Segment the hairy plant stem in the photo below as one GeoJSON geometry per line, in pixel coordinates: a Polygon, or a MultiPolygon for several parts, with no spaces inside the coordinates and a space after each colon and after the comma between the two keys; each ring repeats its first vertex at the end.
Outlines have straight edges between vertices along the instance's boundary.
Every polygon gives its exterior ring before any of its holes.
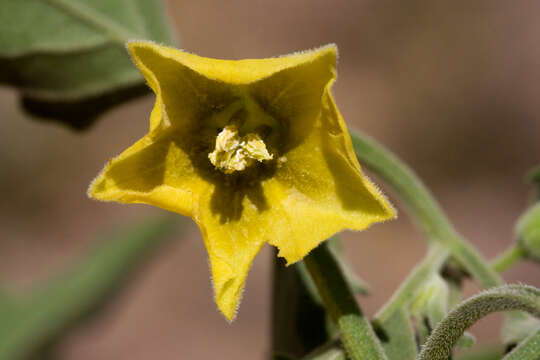
{"type": "Polygon", "coordinates": [[[418,360],[447,360],[451,354],[454,346],[467,328],[485,316],[494,312],[512,310],[518,310],[525,311],[536,317],[540,317],[540,291],[533,287],[521,285],[505,285],[503,286],[490,289],[468,299],[457,306],[438,324],[423,346],[422,350],[418,357],[418,360]]]}
{"type": "Polygon", "coordinates": [[[525,258],[526,252],[520,247],[518,243],[515,243],[496,258],[496,259],[492,261],[491,266],[496,272],[501,273],[512,266],[525,258]]]}
{"type": "MultiPolygon", "coordinates": [[[[413,218],[429,239],[431,244],[437,244],[442,255],[443,249],[449,252],[445,256],[452,256],[464,267],[481,286],[488,288],[502,284],[502,279],[471,245],[457,233],[448,219],[429,191],[417,176],[403,163],[387,150],[372,140],[356,132],[351,132],[351,139],[356,155],[361,163],[379,176],[390,185],[404,202],[413,218]]],[[[436,271],[431,265],[430,254],[417,268],[383,308],[378,316],[387,316],[391,314],[390,310],[404,305],[409,293],[422,284],[419,279],[428,267],[436,271]]]]}
{"type": "Polygon", "coordinates": [[[364,316],[337,262],[326,243],[322,243],[304,259],[306,266],[316,285],[324,305],[327,311],[339,329],[344,347],[352,360],[387,360],[386,355],[369,322],[364,316]]]}
{"type": "Polygon", "coordinates": [[[429,277],[440,269],[448,257],[449,251],[443,247],[435,245],[433,245],[426,256],[412,271],[406,279],[394,293],[390,299],[378,312],[375,317],[378,322],[384,322],[388,320],[397,309],[409,303],[418,289],[422,286],[429,277]]]}

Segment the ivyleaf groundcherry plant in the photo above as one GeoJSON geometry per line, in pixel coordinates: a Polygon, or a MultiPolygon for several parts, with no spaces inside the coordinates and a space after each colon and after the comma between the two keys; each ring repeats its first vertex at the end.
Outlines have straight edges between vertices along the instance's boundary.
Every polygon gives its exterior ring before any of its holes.
{"type": "Polygon", "coordinates": [[[375,222],[385,221],[395,217],[395,211],[386,199],[362,172],[354,152],[348,131],[331,95],[331,87],[336,75],[335,66],[337,50],[334,45],[281,57],[231,61],[206,58],[149,42],[134,41],[127,44],[135,63],[156,95],[156,101],[150,117],[150,132],[110,162],[91,185],[88,195],[99,200],[150,204],[191,217],[199,225],[210,259],[216,303],[227,319],[232,320],[240,299],[250,264],[265,242],[274,245],[289,264],[299,261],[324,240],[343,229],[362,230],[375,222]]]}
{"type": "MultiPolygon", "coordinates": [[[[332,45],[272,58],[235,60],[222,60],[198,56],[174,47],[178,43],[159,0],[0,0],[0,83],[17,89],[22,107],[34,114],[84,131],[102,112],[134,97],[153,92],[156,99],[151,113],[133,117],[131,122],[149,122],[148,133],[107,163],[88,188],[88,195],[95,200],[152,205],[174,213],[154,221],[132,224],[60,275],[23,296],[12,294],[0,283],[0,360],[52,358],[67,329],[101,308],[106,298],[116,290],[132,267],[172,233],[180,216],[190,217],[198,225],[208,254],[215,300],[219,310],[229,322],[235,319],[251,263],[266,243],[274,246],[270,350],[261,348],[260,355],[276,360],[540,360],[540,289],[524,284],[505,284],[501,273],[522,261],[540,262],[540,167],[528,176],[537,193],[517,220],[512,245],[490,262],[455,228],[425,185],[400,159],[367,136],[347,128],[331,93],[336,77],[337,46],[332,45]],[[362,231],[374,224],[396,219],[397,212],[380,190],[365,176],[363,169],[370,171],[425,234],[427,253],[374,315],[365,317],[357,297],[381,289],[380,284],[364,285],[349,267],[337,237],[342,230],[362,231]],[[474,346],[475,338],[466,330],[485,315],[506,310],[500,344],[471,355],[454,350],[474,346]],[[473,281],[483,290],[468,299],[462,299],[464,281],[473,281]]],[[[174,278],[191,276],[180,263],[174,278]]],[[[401,254],[384,253],[386,264],[401,254]]],[[[381,265],[378,271],[393,272],[392,266],[381,265]]],[[[512,54],[515,63],[522,63],[518,52],[512,54]]],[[[428,126],[438,126],[436,117],[428,126]]],[[[201,25],[209,19],[196,19],[201,25]]],[[[187,358],[181,352],[175,358],[187,358]]]]}

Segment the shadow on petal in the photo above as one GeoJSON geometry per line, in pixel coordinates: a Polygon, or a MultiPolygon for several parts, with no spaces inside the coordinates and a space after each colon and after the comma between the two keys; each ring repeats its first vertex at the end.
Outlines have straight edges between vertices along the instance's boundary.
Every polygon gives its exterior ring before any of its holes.
{"type": "Polygon", "coordinates": [[[225,174],[215,168],[208,158],[208,154],[213,150],[215,137],[219,129],[207,128],[201,125],[200,129],[192,131],[193,136],[187,137],[178,134],[172,137],[175,144],[187,154],[196,174],[205,181],[215,186],[211,197],[210,206],[212,213],[219,215],[221,224],[239,221],[244,211],[244,200],[246,196],[259,212],[267,211],[269,207],[261,183],[274,175],[276,167],[275,161],[257,163],[241,172],[230,174],[225,174]]]}
{"type": "MultiPolygon", "coordinates": [[[[386,208],[381,204],[380,195],[372,193],[375,188],[366,186],[366,181],[370,181],[350,164],[344,155],[340,153],[335,143],[343,143],[343,140],[331,140],[325,141],[323,147],[323,153],[328,164],[329,169],[335,183],[338,197],[344,209],[351,211],[360,211],[378,217],[388,215],[386,208]]],[[[337,137],[335,134],[328,137],[337,137]]]]}
{"type": "Polygon", "coordinates": [[[252,185],[242,186],[232,186],[225,184],[217,183],[211,199],[211,208],[212,212],[220,215],[220,223],[223,224],[230,222],[235,222],[241,219],[244,208],[243,201],[246,196],[253,205],[254,205],[259,213],[260,213],[269,209],[268,201],[265,196],[260,181],[252,185]]]}
{"type": "Polygon", "coordinates": [[[351,142],[347,139],[348,133],[335,105],[328,92],[324,96],[324,103],[322,117],[322,130],[327,135],[322,137],[322,152],[334,181],[338,197],[342,205],[345,210],[361,212],[374,217],[376,219],[387,219],[394,216],[391,206],[386,199],[362,172],[354,154],[353,150],[348,148],[346,144],[351,142]]]}
{"type": "Polygon", "coordinates": [[[104,192],[114,187],[117,190],[133,193],[147,193],[153,190],[154,188],[163,184],[165,167],[165,159],[168,152],[170,141],[157,141],[123,158],[122,155],[117,159],[112,160],[105,170],[103,180],[97,181],[94,185],[94,192],[104,192]]]}

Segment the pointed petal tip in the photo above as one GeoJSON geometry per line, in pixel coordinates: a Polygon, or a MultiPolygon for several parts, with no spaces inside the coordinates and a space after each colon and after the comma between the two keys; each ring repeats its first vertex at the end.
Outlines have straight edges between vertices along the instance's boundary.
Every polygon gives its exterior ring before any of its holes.
{"type": "Polygon", "coordinates": [[[379,191],[380,200],[383,207],[385,211],[384,215],[380,221],[384,222],[392,220],[396,220],[398,217],[398,212],[396,208],[394,206],[383,193],[379,191]]]}
{"type": "Polygon", "coordinates": [[[320,55],[324,55],[325,53],[329,53],[333,54],[337,56],[338,50],[338,46],[334,43],[331,43],[324,45],[305,50],[303,50],[290,54],[282,55],[285,56],[291,56],[304,54],[309,53],[317,53],[320,55]]]}
{"type": "Polygon", "coordinates": [[[136,66],[141,67],[139,66],[143,66],[143,59],[141,59],[141,55],[140,50],[148,49],[154,52],[159,52],[160,48],[166,47],[152,41],[144,40],[128,40],[125,44],[126,49],[136,66]]]}
{"type": "Polygon", "coordinates": [[[102,201],[108,201],[112,200],[104,196],[105,191],[104,191],[106,180],[107,180],[105,174],[111,163],[112,159],[105,164],[103,168],[98,174],[91,182],[87,190],[87,194],[88,198],[95,200],[102,201]]]}
{"type": "Polygon", "coordinates": [[[369,177],[362,173],[362,177],[364,178],[364,182],[374,197],[381,207],[382,213],[374,222],[385,222],[391,220],[397,219],[398,215],[397,209],[393,205],[388,198],[379,187],[379,186],[372,181],[369,177]]]}
{"type": "Polygon", "coordinates": [[[161,56],[171,51],[182,51],[150,40],[129,40],[125,43],[125,47],[135,63],[135,65],[139,67],[141,66],[145,67],[144,62],[145,53],[143,50],[149,51],[154,54],[158,54],[161,56]]]}
{"type": "Polygon", "coordinates": [[[389,221],[398,219],[398,211],[394,206],[388,199],[385,194],[384,194],[377,188],[377,195],[378,199],[377,199],[380,204],[382,209],[382,214],[378,218],[374,220],[374,224],[379,222],[383,223],[389,221]]]}
{"type": "Polygon", "coordinates": [[[228,271],[226,271],[219,265],[219,258],[214,258],[210,256],[211,281],[214,292],[214,299],[219,311],[230,324],[235,320],[239,306],[241,302],[247,274],[242,277],[228,271]]]}
{"type": "Polygon", "coordinates": [[[335,64],[338,58],[338,49],[336,43],[330,43],[325,45],[311,49],[287,55],[285,57],[289,56],[300,55],[305,55],[314,54],[316,59],[324,56],[329,56],[331,63],[335,64]]]}
{"type": "Polygon", "coordinates": [[[136,58],[137,57],[136,52],[139,48],[150,46],[154,44],[153,42],[142,40],[128,40],[125,44],[126,49],[130,55],[134,58],[136,58]]]}
{"type": "Polygon", "coordinates": [[[100,172],[98,176],[91,181],[87,190],[87,197],[91,199],[97,200],[101,200],[99,194],[98,188],[102,177],[102,172],[100,172]]]}
{"type": "Polygon", "coordinates": [[[113,199],[109,196],[107,196],[106,192],[102,190],[100,185],[99,187],[99,182],[96,186],[97,181],[93,181],[95,182],[91,183],[87,191],[87,195],[90,199],[98,201],[107,202],[114,201],[117,199],[113,199]]]}
{"type": "Polygon", "coordinates": [[[337,44],[333,43],[329,43],[320,47],[319,50],[322,51],[329,52],[333,54],[337,57],[339,52],[338,49],[337,44]]]}
{"type": "Polygon", "coordinates": [[[221,294],[216,293],[215,299],[218,309],[226,319],[228,323],[232,323],[236,318],[238,310],[240,304],[242,299],[243,289],[243,283],[240,290],[231,293],[230,289],[222,291],[221,290],[221,294]]]}
{"type": "Polygon", "coordinates": [[[232,324],[236,318],[238,305],[232,309],[233,310],[226,308],[228,309],[223,309],[218,306],[218,309],[220,313],[224,316],[226,321],[230,324],[232,324]]]}
{"type": "Polygon", "coordinates": [[[131,53],[139,48],[148,47],[166,47],[163,45],[161,45],[153,41],[149,40],[129,39],[131,40],[126,41],[125,45],[127,50],[131,53]]]}
{"type": "Polygon", "coordinates": [[[390,209],[389,213],[389,217],[384,221],[391,220],[397,220],[398,218],[398,212],[396,208],[390,203],[389,204],[390,209]]]}

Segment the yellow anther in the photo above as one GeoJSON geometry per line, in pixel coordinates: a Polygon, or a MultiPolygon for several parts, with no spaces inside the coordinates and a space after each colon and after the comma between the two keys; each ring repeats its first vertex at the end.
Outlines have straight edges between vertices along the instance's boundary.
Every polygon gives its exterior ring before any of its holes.
{"type": "Polygon", "coordinates": [[[241,171],[250,166],[257,161],[261,162],[265,160],[270,160],[274,157],[268,151],[264,142],[257,134],[252,133],[248,134],[243,137],[239,136],[236,126],[232,125],[228,125],[217,136],[216,141],[215,150],[208,155],[210,162],[218,169],[226,174],[230,174],[236,171],[241,171]]]}

